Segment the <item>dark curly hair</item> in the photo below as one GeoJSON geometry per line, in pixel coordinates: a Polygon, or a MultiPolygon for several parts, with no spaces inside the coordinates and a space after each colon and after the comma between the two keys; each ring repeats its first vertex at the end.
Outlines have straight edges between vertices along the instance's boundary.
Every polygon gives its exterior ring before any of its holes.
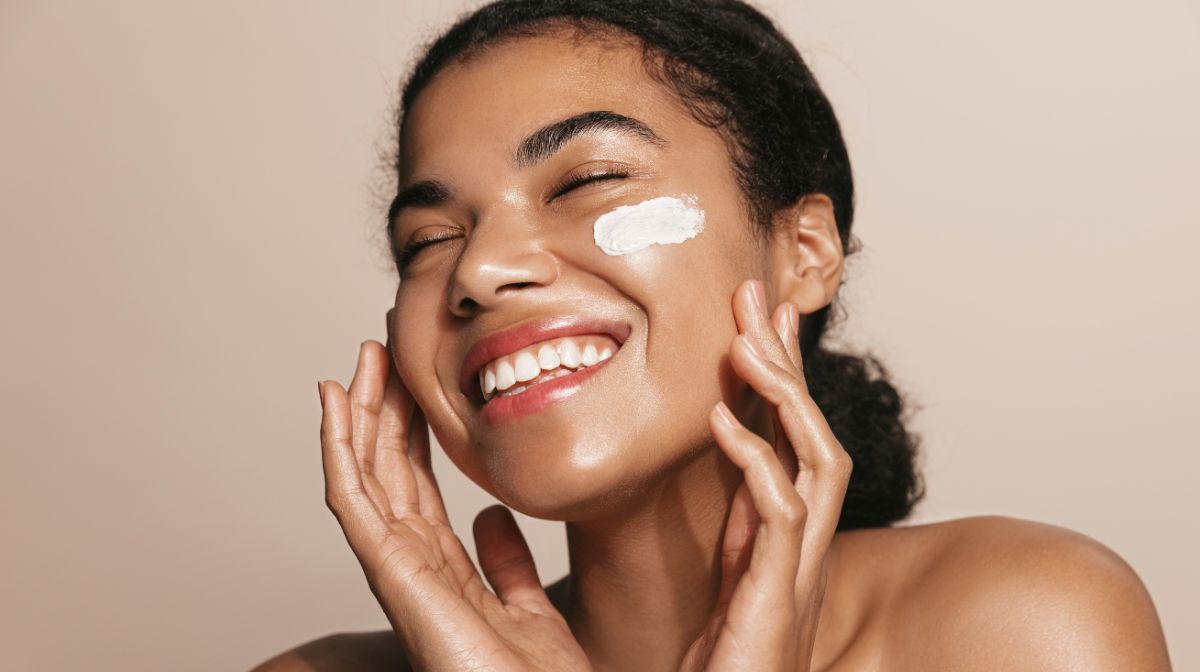
{"type": "MultiPolygon", "coordinates": [[[[453,61],[466,61],[505,40],[571,30],[578,39],[634,38],[641,47],[647,72],[679,97],[697,121],[718,131],[725,140],[750,217],[768,233],[776,212],[815,192],[831,198],[843,247],[848,255],[859,248],[850,232],[854,209],[853,179],[847,150],[833,109],[796,49],[763,14],[739,0],[498,0],[482,7],[458,21],[425,50],[405,83],[396,119],[397,138],[414,100],[444,66],[453,61]]],[[[904,426],[904,402],[877,359],[829,350],[820,344],[830,322],[832,304],[807,317],[800,339],[808,388],[855,465],[837,529],[887,526],[906,517],[924,492],[915,462],[918,439],[904,426]]],[[[395,152],[395,169],[399,172],[400,152],[395,152]]]]}

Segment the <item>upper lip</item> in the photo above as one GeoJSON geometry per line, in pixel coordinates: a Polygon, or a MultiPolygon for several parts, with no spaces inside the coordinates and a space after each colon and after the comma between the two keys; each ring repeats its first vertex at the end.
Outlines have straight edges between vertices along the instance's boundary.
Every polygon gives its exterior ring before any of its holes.
{"type": "Polygon", "coordinates": [[[573,315],[565,315],[526,321],[486,336],[475,342],[468,351],[464,361],[459,389],[468,397],[476,397],[480,395],[479,385],[476,379],[480,369],[489,362],[538,342],[570,336],[589,334],[603,334],[612,337],[620,347],[628,337],[632,328],[627,324],[605,319],[573,315]]]}

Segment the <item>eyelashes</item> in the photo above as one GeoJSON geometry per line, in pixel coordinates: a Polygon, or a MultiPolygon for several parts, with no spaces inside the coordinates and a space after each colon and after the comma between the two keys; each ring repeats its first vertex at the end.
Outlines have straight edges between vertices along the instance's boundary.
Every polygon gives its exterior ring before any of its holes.
{"type": "MultiPolygon", "coordinates": [[[[621,179],[629,177],[629,173],[621,170],[606,169],[568,176],[551,189],[549,200],[553,201],[580,187],[590,184],[604,181],[621,179]]],[[[396,252],[396,261],[397,267],[402,274],[422,250],[441,242],[458,238],[462,235],[460,231],[446,231],[424,238],[409,241],[396,252]]]]}
{"type": "Polygon", "coordinates": [[[437,243],[460,237],[459,232],[446,232],[428,237],[410,241],[403,246],[397,253],[396,258],[397,267],[401,273],[408,267],[420,251],[437,243]]]}
{"type": "Polygon", "coordinates": [[[606,180],[626,178],[630,175],[624,171],[609,169],[597,171],[569,176],[551,190],[550,200],[556,199],[579,187],[592,183],[606,180]]]}

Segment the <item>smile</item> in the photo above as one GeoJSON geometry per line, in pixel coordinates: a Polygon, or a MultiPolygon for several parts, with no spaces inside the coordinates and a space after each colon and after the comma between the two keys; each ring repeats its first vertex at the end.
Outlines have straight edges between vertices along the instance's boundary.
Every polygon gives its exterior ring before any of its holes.
{"type": "Polygon", "coordinates": [[[460,384],[463,394],[481,406],[484,420],[491,423],[500,423],[543,410],[575,394],[590,377],[610,363],[630,334],[630,326],[625,323],[580,316],[558,316],[551,318],[524,322],[482,338],[469,349],[464,362],[460,384]]]}
{"type": "Polygon", "coordinates": [[[479,371],[479,383],[485,402],[496,396],[513,396],[544,382],[571,374],[581,369],[593,366],[612,357],[619,346],[611,337],[599,335],[555,339],[535,344],[510,355],[499,358],[484,365],[479,371]]]}

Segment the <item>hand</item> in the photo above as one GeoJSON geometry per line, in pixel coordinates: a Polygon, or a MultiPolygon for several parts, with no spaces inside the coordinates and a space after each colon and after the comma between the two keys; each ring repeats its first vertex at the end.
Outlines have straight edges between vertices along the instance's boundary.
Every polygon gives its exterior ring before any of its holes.
{"type": "Polygon", "coordinates": [[[321,440],[327,501],[365,573],[368,582],[416,670],[589,670],[587,658],[540,585],[529,549],[508,508],[499,505],[483,510],[475,520],[474,529],[480,566],[494,592],[486,587],[450,525],[431,467],[427,427],[420,410],[405,388],[389,357],[390,348],[369,340],[362,345],[355,375],[348,392],[333,380],[318,383],[323,409],[321,440]]]}
{"type": "Polygon", "coordinates": [[[783,302],[768,321],[761,282],[744,282],[734,296],[734,312],[739,332],[731,347],[730,358],[734,371],[773,408],[774,446],[744,427],[722,402],[710,414],[710,426],[720,448],[744,473],[744,482],[735,493],[725,529],[722,552],[722,582],[714,612],[706,629],[685,655],[681,670],[809,670],[826,577],[825,557],[838,523],[852,465],[806,388],[797,336],[798,310],[794,304],[783,302]]]}

